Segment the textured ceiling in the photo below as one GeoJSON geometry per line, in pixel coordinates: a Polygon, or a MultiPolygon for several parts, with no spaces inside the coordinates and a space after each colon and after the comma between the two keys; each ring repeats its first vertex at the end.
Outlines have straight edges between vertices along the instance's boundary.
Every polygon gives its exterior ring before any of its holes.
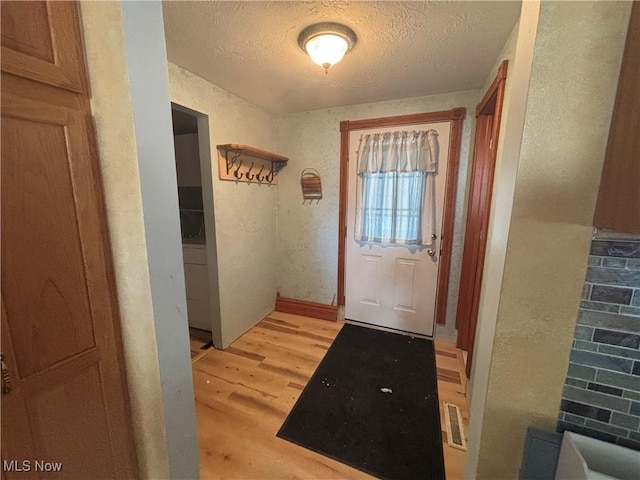
{"type": "Polygon", "coordinates": [[[520,2],[500,1],[457,1],[435,2],[431,1],[377,2],[343,1],[336,2],[242,1],[163,2],[168,60],[271,113],[286,113],[473,89],[481,87],[520,13],[520,2]],[[299,31],[311,24],[325,21],[340,22],[352,28],[358,36],[357,45],[326,75],[297,45],[299,31]]]}

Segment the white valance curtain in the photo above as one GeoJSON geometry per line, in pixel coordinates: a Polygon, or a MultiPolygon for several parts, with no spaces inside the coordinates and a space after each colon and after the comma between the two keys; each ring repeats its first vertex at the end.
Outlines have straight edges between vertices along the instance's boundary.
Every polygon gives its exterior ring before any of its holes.
{"type": "Polygon", "coordinates": [[[356,240],[372,242],[411,245],[431,245],[435,236],[435,176],[437,172],[439,152],[438,134],[434,129],[417,131],[400,131],[384,133],[365,134],[361,136],[358,150],[355,235],[356,240]]]}

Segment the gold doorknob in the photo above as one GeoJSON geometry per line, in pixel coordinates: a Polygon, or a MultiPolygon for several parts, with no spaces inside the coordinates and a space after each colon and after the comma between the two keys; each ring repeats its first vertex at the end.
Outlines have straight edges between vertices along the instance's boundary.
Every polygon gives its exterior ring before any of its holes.
{"type": "Polygon", "coordinates": [[[430,248],[427,249],[427,254],[432,257],[435,256],[436,252],[434,249],[430,248]]]}

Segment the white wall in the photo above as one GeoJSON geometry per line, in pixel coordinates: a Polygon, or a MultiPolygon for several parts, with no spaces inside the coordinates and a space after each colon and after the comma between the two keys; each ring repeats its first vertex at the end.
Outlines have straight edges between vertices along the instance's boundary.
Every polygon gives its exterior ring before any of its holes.
{"type": "Polygon", "coordinates": [[[467,107],[467,115],[463,123],[455,219],[451,271],[446,326],[438,326],[437,336],[455,341],[455,319],[462,250],[462,238],[464,226],[465,194],[470,148],[470,137],[475,125],[474,111],[478,98],[478,90],[446,94],[282,115],[276,118],[277,152],[291,159],[279,178],[278,193],[278,286],[281,296],[326,304],[335,303],[337,291],[338,214],[339,204],[340,138],[339,121],[355,120],[445,110],[457,107],[467,107]],[[300,184],[300,175],[303,169],[312,167],[318,170],[322,178],[323,198],[318,204],[303,205],[300,184]]]}
{"type": "MultiPolygon", "coordinates": [[[[277,288],[277,221],[276,204],[277,190],[275,186],[220,181],[218,171],[218,152],[215,145],[234,143],[245,144],[269,151],[275,151],[275,120],[273,116],[197,76],[169,62],[169,84],[171,101],[177,104],[209,116],[209,133],[211,153],[211,170],[213,174],[213,203],[215,211],[215,225],[220,299],[221,337],[213,339],[217,347],[225,347],[267,315],[273,311],[277,288]]],[[[288,169],[284,169],[282,176],[288,175],[288,169]]],[[[203,196],[207,192],[203,186],[203,196]]]]}
{"type": "Polygon", "coordinates": [[[177,185],[163,23],[161,2],[122,2],[122,16],[135,128],[136,142],[150,280],[164,409],[165,428],[171,478],[199,478],[199,467],[193,386],[191,375],[191,364],[179,217],[177,185]]]}

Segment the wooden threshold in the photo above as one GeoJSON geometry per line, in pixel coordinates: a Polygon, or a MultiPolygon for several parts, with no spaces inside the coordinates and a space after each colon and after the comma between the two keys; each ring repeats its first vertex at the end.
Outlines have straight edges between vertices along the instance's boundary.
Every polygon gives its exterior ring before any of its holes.
{"type": "Polygon", "coordinates": [[[338,318],[338,307],[334,305],[329,305],[293,299],[282,297],[278,295],[276,299],[275,311],[279,312],[288,313],[335,322],[338,318]]]}

